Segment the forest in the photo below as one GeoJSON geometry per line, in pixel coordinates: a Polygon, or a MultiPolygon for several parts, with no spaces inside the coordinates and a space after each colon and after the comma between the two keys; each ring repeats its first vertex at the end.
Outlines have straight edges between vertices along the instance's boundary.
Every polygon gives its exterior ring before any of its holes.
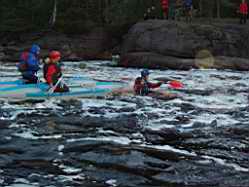
{"type": "MultiPolygon", "coordinates": [[[[50,29],[52,28],[61,32],[84,32],[90,30],[95,27],[100,26],[108,28],[112,28],[116,26],[120,26],[131,25],[139,21],[144,19],[144,15],[149,7],[155,7],[154,17],[159,19],[162,18],[162,12],[160,2],[160,0],[0,0],[0,32],[28,32],[50,29]]],[[[237,17],[237,9],[239,4],[239,0],[193,0],[193,4],[195,12],[194,17],[197,18],[212,19],[233,18],[237,17]]],[[[170,14],[174,13],[174,7],[177,0],[170,0],[170,14]]]]}

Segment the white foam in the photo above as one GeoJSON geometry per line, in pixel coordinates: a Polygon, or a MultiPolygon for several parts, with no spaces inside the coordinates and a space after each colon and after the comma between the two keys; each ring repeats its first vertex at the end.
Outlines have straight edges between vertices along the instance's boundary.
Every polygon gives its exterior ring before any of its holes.
{"type": "Polygon", "coordinates": [[[130,139],[126,137],[121,137],[111,136],[105,137],[102,136],[98,137],[94,137],[96,138],[92,137],[83,138],[75,139],[70,139],[66,141],[69,143],[81,141],[93,141],[108,142],[113,142],[123,145],[128,145],[132,142],[131,141],[130,139]]]}
{"type": "Polygon", "coordinates": [[[159,145],[148,145],[144,144],[140,146],[150,148],[161,150],[163,150],[170,151],[182,154],[190,156],[197,156],[197,154],[193,152],[190,152],[185,150],[177,149],[171,146],[167,145],[161,145],[163,146],[159,145]]]}
{"type": "Polygon", "coordinates": [[[62,151],[65,147],[64,145],[59,145],[58,147],[58,151],[62,151]]]}
{"type": "Polygon", "coordinates": [[[226,161],[222,159],[209,156],[201,156],[204,158],[210,160],[212,160],[221,165],[222,165],[233,168],[237,171],[245,172],[249,172],[249,168],[245,168],[238,165],[239,164],[230,163],[226,163],[226,161]]]}
{"type": "Polygon", "coordinates": [[[62,165],[59,165],[59,168],[63,169],[64,172],[68,174],[75,174],[76,173],[77,174],[81,172],[83,170],[80,168],[76,168],[63,165],[65,164],[60,164],[62,165]]]}
{"type": "Polygon", "coordinates": [[[48,136],[50,135],[46,136],[45,135],[41,136],[37,136],[33,135],[36,134],[34,131],[28,130],[26,131],[25,131],[18,133],[14,133],[13,136],[22,137],[20,138],[29,139],[35,140],[44,139],[58,139],[62,138],[62,135],[58,134],[60,135],[54,135],[48,136]]]}
{"type": "Polygon", "coordinates": [[[109,185],[115,187],[117,186],[117,180],[113,179],[111,179],[105,182],[108,186],[109,185]]]}
{"type": "Polygon", "coordinates": [[[40,187],[38,185],[26,184],[18,183],[14,183],[16,184],[13,184],[9,186],[4,186],[7,187],[40,187]]]}
{"type": "Polygon", "coordinates": [[[60,175],[59,174],[58,179],[62,181],[60,182],[74,181],[74,180],[79,182],[80,181],[85,180],[85,176],[80,174],[78,175],[60,175]]]}

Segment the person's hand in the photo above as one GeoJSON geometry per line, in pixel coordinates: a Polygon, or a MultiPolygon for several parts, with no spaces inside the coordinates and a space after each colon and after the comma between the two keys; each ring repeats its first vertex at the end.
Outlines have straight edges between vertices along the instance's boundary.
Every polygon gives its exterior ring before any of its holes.
{"type": "Polygon", "coordinates": [[[48,57],[44,59],[44,63],[47,64],[51,61],[50,60],[48,57]]]}

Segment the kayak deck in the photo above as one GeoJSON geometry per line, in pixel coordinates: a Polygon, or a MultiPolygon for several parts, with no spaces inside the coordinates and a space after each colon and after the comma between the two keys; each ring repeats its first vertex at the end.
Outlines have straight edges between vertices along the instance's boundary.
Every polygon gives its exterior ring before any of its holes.
{"type": "Polygon", "coordinates": [[[84,97],[99,96],[103,96],[115,90],[123,87],[127,84],[119,82],[107,82],[89,81],[85,81],[80,83],[72,83],[68,85],[70,89],[70,92],[62,92],[64,93],[55,92],[51,93],[47,90],[49,90],[49,86],[45,83],[31,84],[24,84],[16,85],[9,87],[4,87],[0,88],[0,98],[17,99],[35,99],[58,98],[67,98],[84,97]]]}

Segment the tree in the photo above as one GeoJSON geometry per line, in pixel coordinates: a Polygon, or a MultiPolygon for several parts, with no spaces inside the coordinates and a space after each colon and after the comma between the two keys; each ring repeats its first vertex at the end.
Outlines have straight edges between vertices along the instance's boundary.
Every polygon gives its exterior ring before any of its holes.
{"type": "Polygon", "coordinates": [[[52,13],[50,20],[50,24],[52,28],[54,25],[55,25],[57,16],[57,0],[54,0],[54,5],[52,13]]]}
{"type": "Polygon", "coordinates": [[[220,10],[221,6],[221,1],[220,0],[216,0],[216,3],[217,15],[216,15],[219,20],[221,16],[220,10]]]}

